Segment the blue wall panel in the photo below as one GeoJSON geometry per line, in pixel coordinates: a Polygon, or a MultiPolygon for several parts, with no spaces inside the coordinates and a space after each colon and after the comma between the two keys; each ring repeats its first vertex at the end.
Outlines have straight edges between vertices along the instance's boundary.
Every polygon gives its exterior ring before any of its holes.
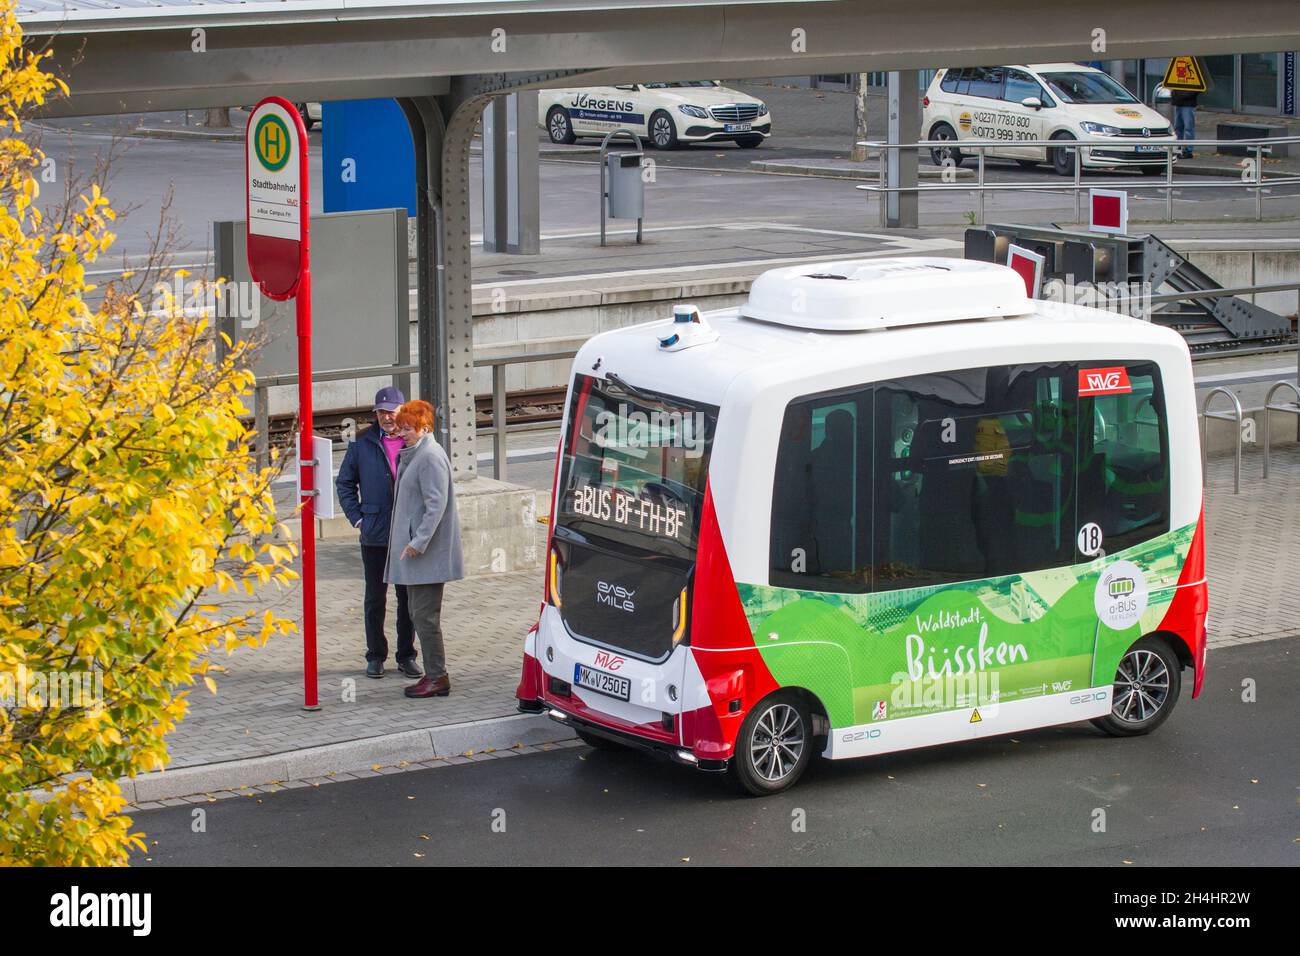
{"type": "Polygon", "coordinates": [[[416,216],[416,198],[414,178],[414,151],[408,124],[398,103],[390,98],[326,103],[322,105],[323,204],[325,212],[332,212],[405,207],[409,216],[416,216]],[[355,181],[345,181],[345,174],[355,168],[355,181]]]}

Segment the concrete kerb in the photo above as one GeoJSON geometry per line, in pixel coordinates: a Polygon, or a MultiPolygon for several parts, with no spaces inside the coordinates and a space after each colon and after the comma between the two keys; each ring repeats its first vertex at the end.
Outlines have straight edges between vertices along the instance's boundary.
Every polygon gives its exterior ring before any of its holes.
{"type": "Polygon", "coordinates": [[[573,731],[540,715],[511,715],[503,717],[377,736],[253,758],[152,772],[118,780],[128,804],[153,802],[370,769],[376,765],[394,766],[487,751],[573,740],[573,731]]]}
{"type": "MultiPolygon", "coordinates": [[[[774,174],[878,182],[879,171],[874,165],[850,164],[846,161],[841,165],[833,165],[825,161],[778,161],[756,160],[749,163],[753,171],[774,174]]],[[[1193,175],[1232,178],[1241,178],[1243,170],[1237,163],[1226,163],[1220,164],[1182,160],[1175,166],[1176,182],[1178,175],[1193,175]]],[[[917,174],[923,179],[936,179],[943,177],[942,167],[920,164],[917,174]]],[[[974,169],[963,166],[956,169],[956,179],[969,180],[977,178],[974,169]]],[[[1274,168],[1265,163],[1265,175],[1295,175],[1291,170],[1274,168]]]]}
{"type": "MultiPolygon", "coordinates": [[[[879,182],[879,170],[874,164],[851,164],[847,161],[842,165],[824,161],[782,161],[754,160],[749,164],[753,171],[772,174],[879,182]]],[[[944,172],[942,167],[919,165],[918,174],[921,179],[943,178],[944,172]]],[[[958,166],[952,175],[961,180],[976,179],[975,170],[958,166]]]]}
{"type": "Polygon", "coordinates": [[[137,127],[130,132],[133,137],[158,139],[218,141],[227,142],[243,142],[246,133],[241,129],[215,130],[200,130],[179,128],[175,129],[144,127],[137,127]]]}

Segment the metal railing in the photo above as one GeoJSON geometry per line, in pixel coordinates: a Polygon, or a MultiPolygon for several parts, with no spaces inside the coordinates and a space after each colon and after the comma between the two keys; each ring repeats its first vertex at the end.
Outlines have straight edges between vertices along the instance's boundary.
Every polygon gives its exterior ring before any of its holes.
{"type": "MultiPolygon", "coordinates": [[[[505,481],[507,473],[507,438],[510,433],[556,428],[555,422],[527,422],[499,427],[505,420],[506,396],[506,370],[509,365],[572,359],[578,354],[576,349],[534,353],[517,353],[496,357],[474,359],[474,366],[492,368],[492,425],[477,430],[478,434],[493,437],[493,477],[505,481]]],[[[269,404],[268,389],[274,386],[298,384],[297,374],[262,377],[254,385],[254,426],[256,433],[254,448],[258,469],[265,468],[269,461],[269,404]]],[[[418,373],[420,367],[412,364],[374,367],[326,372],[313,374],[313,382],[336,381],[418,373]]]]}
{"type": "Polygon", "coordinates": [[[1275,411],[1287,413],[1300,417],[1300,390],[1295,383],[1285,380],[1279,380],[1272,385],[1266,395],[1262,411],[1264,416],[1264,449],[1263,478],[1268,479],[1271,457],[1271,414],[1275,411]],[[1289,388],[1295,396],[1295,401],[1288,403],[1274,403],[1273,398],[1276,392],[1284,388],[1289,388]]]}
{"type": "MultiPolygon", "coordinates": [[[[296,373],[259,377],[254,386],[254,426],[256,433],[254,443],[255,460],[259,471],[269,464],[269,387],[285,385],[297,385],[299,377],[296,373]]],[[[312,383],[351,380],[374,377],[400,376],[419,372],[419,366],[414,364],[369,367],[365,368],[318,372],[312,374],[312,383]]]]}
{"type": "Polygon", "coordinates": [[[1208,487],[1208,425],[1211,418],[1235,423],[1235,433],[1234,494],[1239,494],[1242,464],[1242,425],[1244,417],[1241,404],[1237,396],[1227,388],[1221,386],[1211,389],[1203,401],[1201,415],[1202,446],[1201,450],[1203,477],[1203,487],[1208,487]],[[1218,393],[1226,396],[1232,401],[1233,411],[1209,411],[1210,404],[1218,393]]]}
{"type": "Polygon", "coordinates": [[[576,348],[542,353],[517,353],[491,358],[475,358],[474,367],[492,367],[492,426],[478,429],[478,434],[491,436],[493,440],[493,477],[503,481],[507,480],[508,453],[507,444],[508,433],[549,429],[557,427],[555,422],[529,422],[506,426],[506,370],[509,365],[546,361],[571,360],[578,354],[576,348]]]}
{"type": "MultiPolygon", "coordinates": [[[[882,226],[888,226],[887,199],[890,194],[956,191],[976,192],[978,197],[977,226],[985,222],[985,193],[992,191],[1037,191],[1072,192],[1075,210],[1074,222],[1081,222],[1080,193],[1086,188],[1122,188],[1128,190],[1165,190],[1166,221],[1174,222],[1174,189],[1235,188],[1255,191],[1256,220],[1263,219],[1263,197],[1269,188],[1300,184],[1300,175],[1264,177],[1263,157],[1271,154],[1273,146],[1300,143],[1300,136],[1228,140],[1184,140],[1139,144],[1157,148],[1164,152],[1164,179],[1081,180],[1082,165],[1078,151],[1097,148],[1130,149],[1136,146],[1131,137],[1098,137],[1090,139],[1023,140],[1012,141],[967,139],[926,141],[903,144],[864,140],[856,145],[877,150],[879,165],[879,183],[858,185],[857,189],[880,195],[880,218],[882,226]],[[888,158],[891,151],[946,149],[973,151],[977,159],[977,181],[972,184],[958,182],[909,186],[889,186],[887,182],[888,158]],[[1053,148],[1073,150],[1073,181],[1069,183],[1030,181],[1003,183],[986,183],[986,152],[993,148],[1006,149],[1009,145],[1015,148],[1042,148],[1046,150],[1043,162],[1051,162],[1053,148]],[[1185,149],[1218,146],[1244,147],[1253,151],[1253,167],[1243,167],[1243,177],[1223,177],[1216,181],[1174,181],[1175,153],[1185,149]]],[[[1123,168],[1134,164],[1122,161],[1114,168],[1123,168]]]]}

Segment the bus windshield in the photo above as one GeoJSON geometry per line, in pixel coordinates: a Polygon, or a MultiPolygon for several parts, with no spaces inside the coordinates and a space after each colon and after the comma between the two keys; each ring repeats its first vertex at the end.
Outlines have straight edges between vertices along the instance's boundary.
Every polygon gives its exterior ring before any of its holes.
{"type": "Polygon", "coordinates": [[[556,526],[597,538],[619,550],[634,549],[693,561],[696,549],[708,464],[717,415],[716,407],[645,391],[616,379],[578,375],[573,388],[561,467],[562,473],[556,526]]]}

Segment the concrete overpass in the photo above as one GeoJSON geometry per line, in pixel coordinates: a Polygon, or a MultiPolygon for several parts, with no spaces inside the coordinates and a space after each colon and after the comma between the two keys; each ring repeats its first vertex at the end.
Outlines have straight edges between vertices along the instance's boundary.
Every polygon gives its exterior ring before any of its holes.
{"type": "Polygon", "coordinates": [[[446,410],[440,434],[459,478],[475,475],[468,148],[483,108],[493,96],[516,90],[562,85],[595,85],[652,80],[898,70],[993,63],[1113,59],[1300,49],[1300,4],[1293,0],[1257,0],[1236,7],[1217,0],[1103,0],[1077,4],[1016,0],[978,5],[955,0],[716,0],[283,0],[276,2],[132,0],[19,0],[19,18],[32,44],[50,44],[55,68],[70,82],[72,96],[48,110],[53,115],[81,115],[249,104],[272,92],[299,101],[395,96],[405,109],[415,143],[418,194],[418,307],[422,393],[446,410]]]}

